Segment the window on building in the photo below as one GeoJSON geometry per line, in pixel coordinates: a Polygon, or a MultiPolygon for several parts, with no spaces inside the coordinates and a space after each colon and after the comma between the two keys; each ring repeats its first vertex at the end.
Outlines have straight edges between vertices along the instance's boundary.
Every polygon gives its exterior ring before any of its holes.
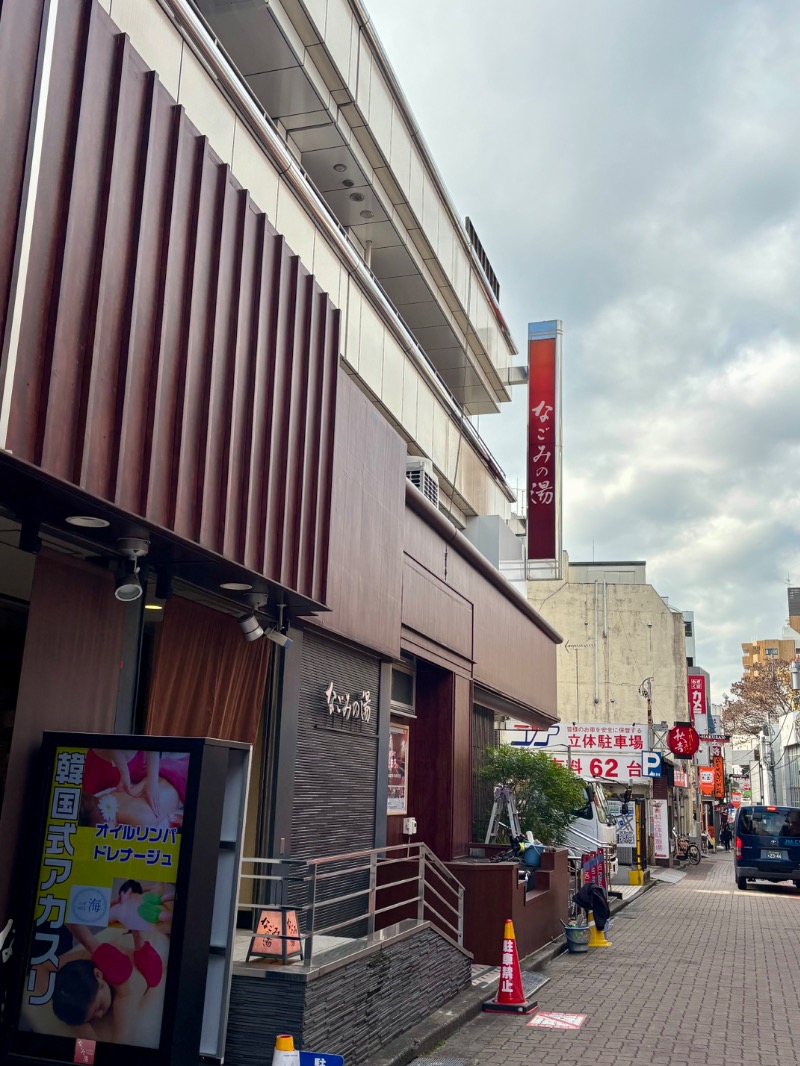
{"type": "Polygon", "coordinates": [[[766,655],[769,656],[777,657],[778,653],[778,648],[766,648],[765,651],[766,655]]]}
{"type": "Polygon", "coordinates": [[[415,673],[413,661],[401,665],[393,665],[392,669],[391,692],[391,713],[407,716],[415,716],[415,673]]]}
{"type": "Polygon", "coordinates": [[[693,635],[693,622],[685,622],[684,624],[685,632],[685,636],[690,639],[693,635]]]}

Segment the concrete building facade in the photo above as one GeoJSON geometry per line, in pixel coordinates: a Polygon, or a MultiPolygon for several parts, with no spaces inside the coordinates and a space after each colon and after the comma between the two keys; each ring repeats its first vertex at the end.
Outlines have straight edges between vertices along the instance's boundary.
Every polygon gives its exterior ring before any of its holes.
{"type": "Polygon", "coordinates": [[[562,721],[627,723],[648,720],[647,693],[649,686],[651,721],[672,723],[685,717],[687,685],[686,649],[683,616],[669,606],[647,580],[645,562],[571,562],[565,553],[563,581],[528,581],[526,590],[530,601],[560,632],[564,640],[558,651],[558,706],[562,721]]]}

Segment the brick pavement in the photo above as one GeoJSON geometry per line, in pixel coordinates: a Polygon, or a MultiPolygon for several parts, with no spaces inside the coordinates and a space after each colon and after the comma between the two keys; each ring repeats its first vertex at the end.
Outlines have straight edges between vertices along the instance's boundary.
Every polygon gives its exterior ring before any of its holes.
{"type": "Polygon", "coordinates": [[[623,1066],[792,1066],[800,1063],[800,897],[791,885],[752,885],[743,893],[734,886],[731,854],[720,853],[707,857],[676,884],[658,884],[614,919],[609,935],[613,948],[592,950],[586,955],[561,955],[546,967],[551,981],[539,991],[539,1009],[588,1015],[580,1031],[530,1029],[526,1018],[482,1014],[457,1032],[427,1058],[457,1057],[477,1066],[516,1064],[623,1066]]]}

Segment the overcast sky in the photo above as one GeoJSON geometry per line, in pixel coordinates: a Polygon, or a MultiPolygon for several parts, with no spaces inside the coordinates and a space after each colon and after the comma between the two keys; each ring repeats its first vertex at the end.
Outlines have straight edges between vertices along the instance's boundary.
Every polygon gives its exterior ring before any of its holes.
{"type": "MultiPolygon", "coordinates": [[[[528,321],[559,318],[564,324],[564,544],[572,559],[647,560],[649,581],[676,607],[695,611],[699,663],[711,672],[714,699],[741,675],[741,641],[778,636],[787,620],[787,577],[800,586],[800,4],[793,0],[504,0],[367,0],[370,12],[459,213],[472,219],[501,284],[501,307],[523,352],[528,321]]],[[[514,402],[478,424],[513,485],[525,483],[525,390],[516,390],[514,402]]]]}

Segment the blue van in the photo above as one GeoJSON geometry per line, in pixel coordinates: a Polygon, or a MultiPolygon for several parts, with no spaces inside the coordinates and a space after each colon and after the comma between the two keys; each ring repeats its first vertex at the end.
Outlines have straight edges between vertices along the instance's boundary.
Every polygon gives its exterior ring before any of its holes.
{"type": "Polygon", "coordinates": [[[800,889],[800,809],[791,807],[769,806],[741,806],[737,813],[735,828],[734,872],[737,885],[740,890],[745,890],[748,881],[763,880],[772,882],[793,881],[796,888],[800,889]]]}

